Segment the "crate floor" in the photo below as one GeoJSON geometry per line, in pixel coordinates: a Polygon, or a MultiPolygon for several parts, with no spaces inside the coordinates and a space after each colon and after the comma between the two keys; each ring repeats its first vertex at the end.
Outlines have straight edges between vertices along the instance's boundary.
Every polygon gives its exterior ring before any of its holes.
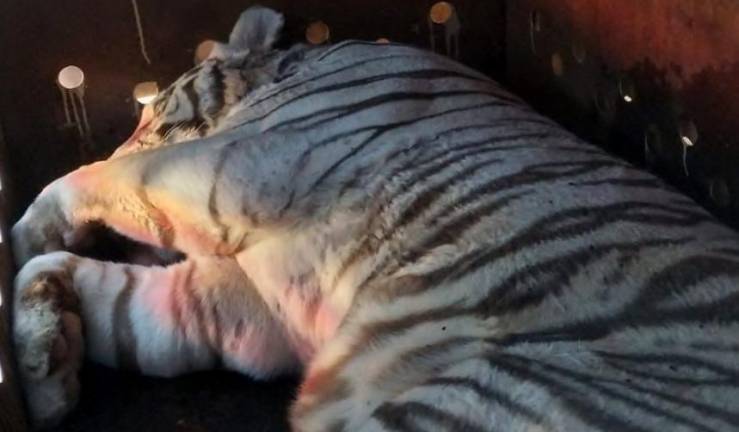
{"type": "Polygon", "coordinates": [[[286,421],[287,409],[296,391],[297,379],[285,378],[267,382],[257,382],[241,375],[227,372],[203,372],[172,379],[151,378],[113,370],[96,365],[86,364],[81,375],[82,394],[79,406],[55,432],[91,432],[108,431],[139,432],[158,431],[193,432],[228,432],[232,431],[273,432],[288,430],[286,421]]]}

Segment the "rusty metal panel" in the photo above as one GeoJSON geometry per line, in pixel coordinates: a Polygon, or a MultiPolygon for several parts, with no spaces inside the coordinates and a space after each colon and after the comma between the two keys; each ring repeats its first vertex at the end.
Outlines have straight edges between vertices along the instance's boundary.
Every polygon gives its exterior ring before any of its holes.
{"type": "Polygon", "coordinates": [[[739,176],[735,167],[739,161],[739,139],[736,134],[739,111],[739,2],[731,0],[511,0],[507,2],[507,76],[511,85],[538,108],[583,136],[632,161],[657,171],[729,223],[739,227],[739,176]]]}

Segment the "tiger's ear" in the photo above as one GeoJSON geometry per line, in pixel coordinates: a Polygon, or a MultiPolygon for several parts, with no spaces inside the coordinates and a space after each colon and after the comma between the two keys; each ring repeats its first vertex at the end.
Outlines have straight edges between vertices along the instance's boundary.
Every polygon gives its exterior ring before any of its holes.
{"type": "Polygon", "coordinates": [[[231,49],[235,51],[242,51],[246,50],[253,51],[266,51],[270,50],[279,37],[284,23],[283,15],[271,9],[260,6],[252,6],[244,11],[240,16],[230,35],[228,44],[231,49]]]}

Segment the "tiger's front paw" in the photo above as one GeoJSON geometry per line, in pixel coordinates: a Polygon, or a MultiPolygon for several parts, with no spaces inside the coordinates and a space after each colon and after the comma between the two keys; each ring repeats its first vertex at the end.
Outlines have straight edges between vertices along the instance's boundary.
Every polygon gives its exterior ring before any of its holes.
{"type": "Polygon", "coordinates": [[[82,364],[84,350],[79,302],[73,286],[74,256],[65,252],[58,252],[37,257],[27,263],[15,279],[15,320],[13,333],[20,376],[33,426],[37,429],[55,425],[76,405],[79,395],[78,372],[82,364]]]}
{"type": "Polygon", "coordinates": [[[13,251],[15,260],[19,268],[35,256],[63,249],[70,239],[73,232],[71,224],[65,214],[60,197],[59,180],[46,188],[26,211],[22,218],[13,227],[11,233],[13,251]]]}

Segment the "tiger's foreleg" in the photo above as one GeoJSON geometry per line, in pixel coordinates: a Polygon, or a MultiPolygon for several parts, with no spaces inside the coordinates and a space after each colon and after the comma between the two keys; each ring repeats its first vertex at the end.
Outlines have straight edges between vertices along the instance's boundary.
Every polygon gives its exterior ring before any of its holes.
{"type": "Polygon", "coordinates": [[[286,140],[281,138],[260,137],[258,142],[235,137],[233,141],[222,140],[213,142],[195,141],[95,163],[76,170],[50,184],[43,190],[14,227],[12,233],[15,258],[21,264],[38,254],[67,249],[84,236],[84,229],[91,221],[101,222],[123,235],[143,243],[167,249],[174,249],[190,254],[234,255],[244,247],[248,236],[264,226],[271,226],[286,216],[285,211],[292,201],[295,169],[300,148],[299,144],[287,154],[271,149],[271,140],[286,140]]]}
{"type": "Polygon", "coordinates": [[[157,376],[169,376],[221,366],[261,378],[294,369],[297,363],[286,342],[279,324],[275,321],[248,278],[233,260],[214,257],[194,258],[166,267],[149,267],[96,261],[64,252],[56,252],[36,257],[25,266],[15,280],[15,316],[14,337],[20,372],[34,425],[43,426],[55,423],[74,407],[79,391],[77,374],[84,357],[109,366],[126,368],[157,376]]]}

